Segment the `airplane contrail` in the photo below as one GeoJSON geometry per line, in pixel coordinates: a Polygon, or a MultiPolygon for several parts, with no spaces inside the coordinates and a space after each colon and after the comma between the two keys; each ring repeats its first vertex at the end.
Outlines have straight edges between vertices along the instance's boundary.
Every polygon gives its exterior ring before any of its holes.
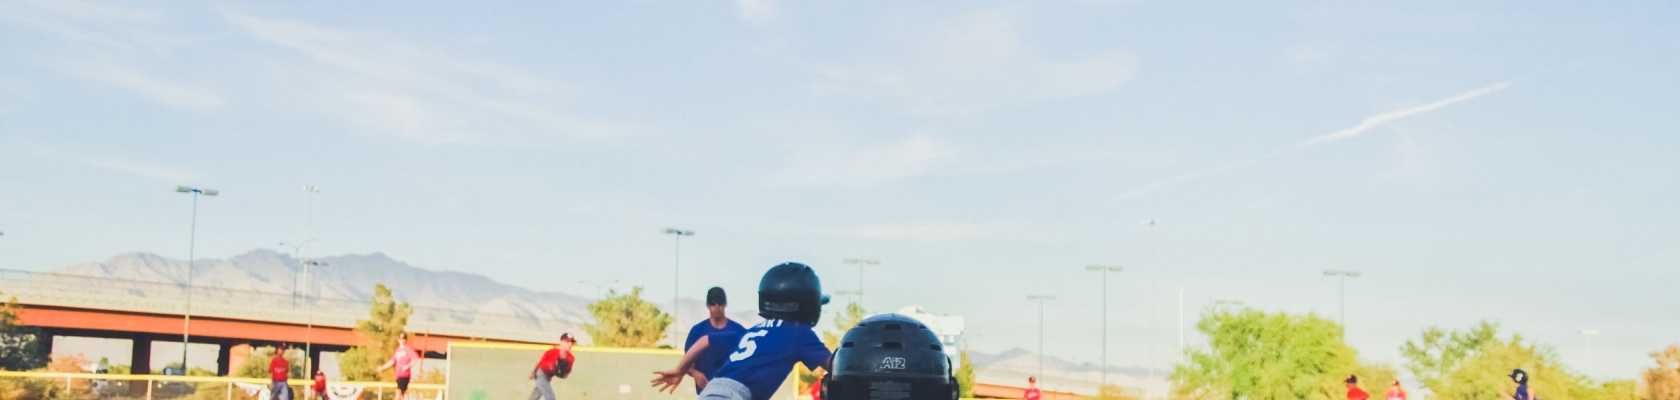
{"type": "Polygon", "coordinates": [[[1307,147],[1323,143],[1355,137],[1360,135],[1371,129],[1399,120],[1440,109],[1450,105],[1502,91],[1511,85],[1511,81],[1502,81],[1429,103],[1408,108],[1381,113],[1363,119],[1358,125],[1306,140],[1299,143],[1297,147],[1307,147]]]}
{"type": "Polygon", "coordinates": [[[1121,193],[1118,198],[1125,199],[1136,198],[1163,189],[1201,179],[1233,172],[1277,157],[1290,150],[1298,150],[1322,144],[1351,138],[1361,135],[1370,130],[1393,122],[1440,109],[1455,104],[1502,91],[1512,85],[1512,80],[1498,82],[1425,104],[1376,114],[1362,119],[1358,125],[1304,140],[1291,147],[1281,148],[1263,156],[1242,160],[1232,161],[1167,177],[1121,193]]]}

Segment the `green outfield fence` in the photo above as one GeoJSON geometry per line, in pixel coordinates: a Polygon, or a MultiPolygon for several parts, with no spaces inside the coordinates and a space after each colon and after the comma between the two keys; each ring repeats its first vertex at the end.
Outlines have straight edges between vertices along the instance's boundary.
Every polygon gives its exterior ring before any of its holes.
{"type": "MultiPolygon", "coordinates": [[[[654,399],[692,399],[696,396],[691,380],[687,379],[671,394],[656,392],[649,384],[654,371],[673,368],[682,355],[677,350],[607,348],[578,346],[573,349],[577,362],[569,378],[552,380],[557,397],[564,399],[616,399],[631,400],[654,399]]],[[[449,368],[446,393],[448,399],[471,400],[527,399],[534,386],[528,375],[543,353],[552,346],[519,344],[455,342],[449,346],[449,368]]],[[[790,372],[789,379],[773,398],[779,400],[796,400],[796,377],[790,372]]]]}
{"type": "MultiPolygon", "coordinates": [[[[134,375],[0,370],[0,391],[12,391],[0,394],[1,399],[142,399],[241,400],[264,399],[262,390],[270,384],[269,380],[258,378],[162,375],[134,375]]],[[[395,384],[391,382],[328,382],[331,392],[346,395],[333,398],[396,399],[395,384]]],[[[443,399],[446,384],[410,384],[410,399],[443,399]]],[[[294,378],[288,382],[294,393],[293,399],[314,400],[305,388],[312,382],[294,378]]]]}

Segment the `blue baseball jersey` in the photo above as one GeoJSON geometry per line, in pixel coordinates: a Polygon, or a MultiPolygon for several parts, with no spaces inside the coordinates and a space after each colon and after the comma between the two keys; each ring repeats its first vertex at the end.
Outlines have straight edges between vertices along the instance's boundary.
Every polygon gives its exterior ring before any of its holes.
{"type": "Polygon", "coordinates": [[[739,382],[748,388],[755,400],[769,399],[792,371],[795,361],[813,369],[825,366],[832,355],[812,327],[799,322],[774,319],[762,321],[743,331],[715,333],[709,336],[710,346],[706,351],[724,356],[728,361],[716,373],[716,378],[728,378],[739,382]]]}
{"type": "Polygon", "coordinates": [[[1528,385],[1525,383],[1520,383],[1516,391],[1513,396],[1514,399],[1519,400],[1531,400],[1531,396],[1528,389],[1528,385]]]}
{"type": "MultiPolygon", "coordinates": [[[[691,328],[685,341],[684,352],[688,351],[701,337],[705,337],[713,333],[739,331],[746,330],[743,326],[732,320],[726,320],[725,326],[720,329],[713,327],[709,320],[702,320],[691,328]]],[[[694,368],[709,379],[713,378],[716,371],[723,366],[726,360],[727,354],[720,354],[712,352],[703,352],[696,361],[694,368]]]]}

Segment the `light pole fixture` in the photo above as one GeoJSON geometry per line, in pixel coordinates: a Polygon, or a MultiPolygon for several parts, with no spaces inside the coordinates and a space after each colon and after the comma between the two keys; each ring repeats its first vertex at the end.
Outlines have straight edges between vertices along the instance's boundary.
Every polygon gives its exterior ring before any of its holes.
{"type": "Polygon", "coordinates": [[[1045,303],[1055,299],[1056,297],[1052,295],[1028,295],[1026,299],[1029,301],[1038,303],[1039,307],[1039,340],[1038,363],[1038,371],[1036,376],[1043,379],[1044,349],[1044,327],[1045,303]]]}
{"type": "Polygon", "coordinates": [[[1345,312],[1345,284],[1347,279],[1360,277],[1362,273],[1358,271],[1350,270],[1332,270],[1323,270],[1323,276],[1337,278],[1339,286],[1338,296],[1339,300],[1339,314],[1338,321],[1344,336],[1344,341],[1346,335],[1345,312]]]}
{"type": "Polygon", "coordinates": [[[1098,388],[1098,393],[1101,397],[1101,392],[1107,385],[1108,361],[1107,357],[1109,353],[1107,348],[1108,330],[1107,332],[1108,324],[1106,307],[1108,303],[1107,298],[1108,291],[1107,286],[1108,276],[1110,272],[1124,272],[1124,267],[1116,265],[1089,265],[1085,267],[1087,271],[1099,273],[1102,277],[1100,315],[1099,320],[1101,324],[1101,349],[1102,353],[1101,358],[1102,367],[1100,384],[1098,388]]]}
{"type": "Polygon", "coordinates": [[[311,273],[311,267],[323,267],[328,266],[328,263],[315,260],[308,260],[303,262],[304,267],[305,295],[306,328],[305,343],[305,351],[304,356],[306,364],[305,371],[312,377],[314,373],[312,346],[312,334],[314,310],[313,304],[314,300],[318,295],[311,273]]]}
{"type": "Polygon", "coordinates": [[[880,260],[871,258],[845,258],[843,263],[857,267],[858,273],[858,277],[856,293],[857,302],[860,307],[864,306],[863,302],[864,290],[864,272],[865,267],[876,266],[880,265],[880,260]]]}
{"type": "Polygon", "coordinates": [[[188,186],[177,186],[175,192],[179,193],[190,194],[192,198],[192,209],[189,233],[189,259],[186,267],[185,304],[185,309],[183,314],[182,351],[181,361],[182,365],[182,374],[185,375],[188,368],[188,350],[190,342],[190,320],[192,301],[193,273],[195,258],[196,220],[196,212],[199,196],[215,197],[219,195],[219,190],[188,186]]]}
{"type": "MultiPolygon", "coordinates": [[[[673,269],[673,286],[671,315],[674,321],[680,321],[678,314],[678,298],[680,291],[679,287],[680,279],[680,245],[682,237],[690,237],[695,235],[694,230],[688,230],[668,227],[663,230],[663,234],[673,235],[675,239],[675,245],[673,269]]],[[[681,325],[681,322],[676,322],[670,325],[676,327],[681,325]]]]}

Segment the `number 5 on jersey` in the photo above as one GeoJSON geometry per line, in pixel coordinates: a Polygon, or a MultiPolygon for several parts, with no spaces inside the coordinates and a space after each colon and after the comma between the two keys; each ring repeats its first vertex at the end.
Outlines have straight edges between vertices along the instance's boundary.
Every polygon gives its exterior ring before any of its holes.
{"type": "Polygon", "coordinates": [[[730,362],[737,362],[751,357],[757,351],[757,344],[755,340],[768,334],[768,329],[746,333],[741,339],[738,346],[738,350],[729,356],[730,362]]]}

